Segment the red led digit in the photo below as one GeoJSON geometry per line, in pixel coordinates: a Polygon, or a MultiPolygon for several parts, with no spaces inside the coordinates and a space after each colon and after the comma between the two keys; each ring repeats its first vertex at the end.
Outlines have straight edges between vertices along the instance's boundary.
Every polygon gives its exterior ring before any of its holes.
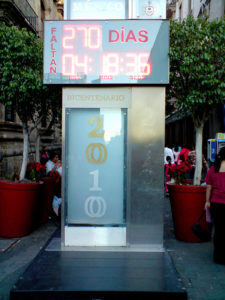
{"type": "Polygon", "coordinates": [[[75,37],[75,31],[74,27],[70,26],[71,27],[67,26],[64,26],[63,29],[63,31],[69,31],[70,33],[70,35],[64,36],[63,36],[62,40],[62,44],[63,48],[68,49],[72,49],[74,48],[73,45],[68,45],[67,42],[69,40],[73,40],[75,37]]]}
{"type": "MultiPolygon", "coordinates": [[[[78,68],[83,69],[83,71],[86,75],[88,72],[88,57],[87,55],[83,55],[83,58],[81,55],[81,58],[77,56],[75,56],[75,64],[78,68]]],[[[80,69],[79,72],[81,72],[80,69]]],[[[78,74],[78,71],[77,72],[78,74]]]]}
{"type": "Polygon", "coordinates": [[[88,46],[88,31],[87,27],[83,26],[77,26],[77,30],[79,31],[83,31],[84,33],[83,41],[83,45],[86,49],[88,46]]]}
{"type": "Polygon", "coordinates": [[[151,67],[149,62],[148,61],[149,57],[149,53],[144,53],[146,52],[140,53],[138,53],[130,52],[126,54],[127,59],[127,63],[126,64],[127,70],[126,75],[131,75],[138,76],[136,75],[144,76],[148,76],[151,72],[151,67]]]}
{"type": "Polygon", "coordinates": [[[83,47],[86,48],[94,49],[98,49],[101,47],[102,37],[102,31],[100,26],[90,26],[85,25],[81,26],[77,26],[77,30],[79,31],[83,31],[84,32],[83,39],[83,47]]]}
{"type": "Polygon", "coordinates": [[[99,49],[101,45],[102,39],[102,31],[100,27],[101,26],[92,26],[88,28],[88,47],[91,49],[99,49]]]}
{"type": "MultiPolygon", "coordinates": [[[[104,41],[104,48],[106,45],[106,49],[103,49],[102,41],[103,35],[102,23],[99,24],[91,22],[85,21],[85,23],[68,23],[62,27],[62,48],[61,52],[62,54],[61,63],[62,75],[67,76],[76,76],[79,74],[97,74],[110,77],[117,76],[124,76],[144,77],[148,76],[152,73],[150,61],[150,54],[146,48],[147,47],[138,47],[139,51],[125,51],[131,47],[126,45],[126,43],[134,42],[144,46],[143,44],[148,42],[148,32],[143,29],[139,30],[137,33],[131,29],[129,30],[122,26],[120,30],[109,30],[109,40],[104,41]],[[123,43],[123,49],[111,52],[107,42],[112,43],[123,43]],[[99,58],[101,58],[101,66],[99,66],[99,58]],[[108,48],[108,52],[104,51],[108,48]]],[[[50,50],[56,51],[55,43],[50,50]]]]}
{"type": "Polygon", "coordinates": [[[75,59],[74,55],[70,54],[64,54],[62,57],[62,74],[66,76],[73,75],[75,75],[75,59]]]}
{"type": "Polygon", "coordinates": [[[151,72],[151,67],[149,63],[148,62],[149,57],[149,53],[139,53],[138,58],[138,75],[143,75],[148,76],[151,72]]]}
{"type": "Polygon", "coordinates": [[[126,53],[126,57],[128,58],[128,62],[126,64],[127,70],[126,75],[137,75],[138,71],[138,57],[136,53],[126,53]]]}
{"type": "Polygon", "coordinates": [[[105,75],[118,75],[119,73],[119,57],[118,53],[109,53],[104,55],[103,54],[102,63],[102,69],[103,67],[102,73],[105,75]]]}

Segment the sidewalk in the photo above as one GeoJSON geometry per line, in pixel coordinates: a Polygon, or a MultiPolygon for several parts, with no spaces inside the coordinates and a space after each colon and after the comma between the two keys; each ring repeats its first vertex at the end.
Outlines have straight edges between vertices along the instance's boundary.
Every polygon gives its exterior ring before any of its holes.
{"type": "Polygon", "coordinates": [[[50,220],[48,223],[41,226],[36,230],[29,235],[21,238],[6,239],[0,238],[0,300],[9,300],[9,294],[12,287],[23,273],[29,264],[32,260],[38,253],[56,229],[58,225],[57,223],[50,220]]]}
{"type": "Polygon", "coordinates": [[[213,261],[213,241],[201,243],[192,243],[182,242],[175,239],[172,220],[169,197],[165,197],[164,216],[164,245],[170,255],[179,274],[187,290],[189,300],[225,300],[225,266],[216,264],[213,261]]]}
{"type": "MultiPolygon", "coordinates": [[[[214,264],[212,257],[213,247],[212,242],[202,243],[187,243],[176,240],[174,236],[172,220],[170,208],[169,198],[165,197],[165,204],[164,214],[165,220],[165,230],[164,234],[165,240],[165,247],[168,251],[180,276],[183,280],[185,286],[187,290],[189,300],[225,300],[225,266],[214,264]]],[[[50,220],[48,223],[40,227],[31,234],[23,238],[11,239],[0,239],[0,300],[9,300],[9,292],[17,280],[23,273],[26,268],[33,258],[37,255],[39,251],[44,245],[58,226],[58,224],[50,220]]]]}

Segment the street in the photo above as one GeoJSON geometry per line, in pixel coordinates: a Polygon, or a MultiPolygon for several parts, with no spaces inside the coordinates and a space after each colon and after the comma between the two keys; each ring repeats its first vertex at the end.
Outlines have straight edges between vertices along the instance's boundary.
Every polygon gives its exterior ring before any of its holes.
{"type": "MultiPolygon", "coordinates": [[[[176,240],[173,231],[173,226],[169,198],[165,196],[164,215],[164,245],[171,257],[174,263],[176,269],[183,281],[184,285],[187,290],[189,300],[225,300],[225,266],[215,264],[212,259],[213,247],[212,241],[204,243],[187,243],[176,240]]],[[[9,300],[9,293],[11,288],[16,283],[17,279],[21,276],[28,265],[48,240],[59,224],[50,220],[48,223],[43,225],[29,235],[22,238],[8,239],[0,238],[0,300],[9,300]]]]}

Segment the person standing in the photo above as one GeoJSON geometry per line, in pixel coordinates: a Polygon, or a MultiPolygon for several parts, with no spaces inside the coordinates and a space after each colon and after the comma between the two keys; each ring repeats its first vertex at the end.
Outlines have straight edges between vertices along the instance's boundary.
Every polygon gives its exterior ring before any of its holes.
{"type": "Polygon", "coordinates": [[[50,156],[50,158],[46,164],[46,172],[48,176],[53,177],[55,182],[54,195],[53,202],[52,204],[53,210],[57,216],[60,216],[61,202],[62,202],[61,193],[61,182],[62,170],[62,166],[61,161],[59,161],[58,153],[52,152],[50,156]]]}
{"type": "Polygon", "coordinates": [[[178,156],[177,161],[181,160],[180,159],[180,156],[183,155],[184,157],[185,162],[188,158],[188,155],[190,151],[186,146],[187,145],[183,146],[183,147],[180,152],[178,156]]]}
{"type": "Polygon", "coordinates": [[[49,159],[48,150],[47,152],[47,147],[45,146],[43,146],[43,149],[41,153],[41,157],[40,160],[41,164],[45,165],[49,159]]]}
{"type": "Polygon", "coordinates": [[[205,209],[211,208],[210,209],[214,225],[214,239],[213,237],[214,245],[214,262],[221,264],[225,264],[225,244],[224,240],[225,234],[225,147],[223,147],[215,158],[215,162],[213,166],[208,170],[205,180],[206,184],[206,198],[205,209]]]}
{"type": "Polygon", "coordinates": [[[59,162],[59,158],[57,153],[56,152],[52,152],[50,155],[50,159],[47,161],[46,166],[46,173],[57,171],[60,175],[61,177],[62,173],[62,165],[60,160],[59,162]]]}
{"type": "MultiPolygon", "coordinates": [[[[194,173],[196,165],[196,151],[194,146],[192,146],[192,150],[188,153],[188,161],[192,167],[191,178],[192,180],[194,177],[194,173]]],[[[203,152],[202,155],[202,178],[204,179],[207,172],[209,168],[208,169],[208,164],[205,158],[203,152]]]]}
{"type": "Polygon", "coordinates": [[[174,164],[174,158],[172,149],[171,149],[167,147],[165,147],[164,150],[164,165],[168,163],[167,160],[168,155],[170,158],[171,156],[171,163],[174,164]]]}
{"type": "Polygon", "coordinates": [[[165,185],[166,189],[166,193],[168,193],[168,188],[167,183],[171,181],[171,177],[170,170],[171,166],[175,165],[171,163],[171,157],[169,156],[166,157],[167,163],[166,165],[165,163],[165,173],[166,181],[165,185]]]}
{"type": "Polygon", "coordinates": [[[176,146],[172,149],[174,157],[174,162],[176,163],[178,159],[178,157],[180,153],[181,147],[177,146],[176,146]]]}

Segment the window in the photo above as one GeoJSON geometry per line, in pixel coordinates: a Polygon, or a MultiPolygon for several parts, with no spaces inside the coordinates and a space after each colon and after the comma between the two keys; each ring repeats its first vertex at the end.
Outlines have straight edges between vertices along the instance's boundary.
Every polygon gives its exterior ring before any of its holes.
{"type": "Polygon", "coordinates": [[[5,121],[7,121],[14,122],[15,120],[15,113],[14,109],[12,105],[7,105],[9,106],[5,106],[5,121]]]}

